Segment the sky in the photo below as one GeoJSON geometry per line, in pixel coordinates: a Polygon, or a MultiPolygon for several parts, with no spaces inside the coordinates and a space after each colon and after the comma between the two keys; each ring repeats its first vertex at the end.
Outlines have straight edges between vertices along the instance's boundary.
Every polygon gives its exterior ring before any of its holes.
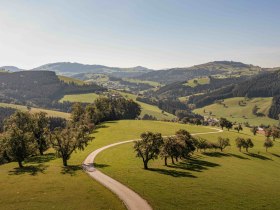
{"type": "Polygon", "coordinates": [[[63,0],[0,0],[0,66],[11,65],[26,69],[30,69],[47,63],[60,62],[77,62],[87,64],[97,64],[122,67],[144,66],[149,68],[160,69],[175,67],[185,67],[217,60],[232,60],[267,67],[273,67],[280,66],[280,0],[159,0],[63,0]]]}

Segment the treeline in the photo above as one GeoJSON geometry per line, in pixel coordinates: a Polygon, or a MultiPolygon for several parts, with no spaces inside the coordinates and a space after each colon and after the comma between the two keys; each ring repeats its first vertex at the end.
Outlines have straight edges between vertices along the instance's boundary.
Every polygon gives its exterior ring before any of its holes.
{"type": "Polygon", "coordinates": [[[67,162],[70,158],[72,153],[77,150],[83,150],[92,139],[90,134],[96,127],[100,123],[109,120],[130,119],[134,119],[138,117],[141,111],[140,106],[132,100],[127,100],[123,98],[119,98],[113,100],[105,98],[99,98],[92,104],[85,106],[78,103],[72,107],[71,120],[67,121],[60,118],[50,118],[43,112],[33,114],[29,112],[23,112],[17,111],[4,121],[4,132],[0,134],[0,163],[3,163],[11,161],[17,161],[20,168],[23,167],[23,161],[30,156],[39,155],[43,155],[45,151],[52,147],[57,153],[58,157],[62,158],[64,166],[67,166],[67,162]]]}
{"type": "Polygon", "coordinates": [[[280,95],[273,97],[272,105],[271,105],[268,116],[275,119],[279,119],[279,126],[280,124],[280,95]]]}
{"type": "MultiPolygon", "coordinates": [[[[195,137],[191,135],[188,131],[184,130],[178,130],[174,136],[162,137],[161,133],[145,132],[140,135],[141,139],[134,142],[134,150],[136,153],[136,157],[142,158],[144,169],[148,169],[148,165],[149,161],[159,158],[159,157],[164,160],[164,165],[168,166],[168,159],[171,159],[173,165],[180,160],[187,160],[191,158],[195,151],[199,152],[209,150],[219,150],[223,152],[225,148],[231,146],[229,138],[218,137],[217,142],[211,142],[203,138],[199,137],[195,137]]],[[[254,147],[253,139],[249,138],[237,137],[235,140],[235,144],[241,153],[243,148],[249,153],[249,149],[254,147]]],[[[265,147],[266,151],[274,145],[273,141],[270,138],[270,136],[266,135],[263,145],[265,147]]]]}

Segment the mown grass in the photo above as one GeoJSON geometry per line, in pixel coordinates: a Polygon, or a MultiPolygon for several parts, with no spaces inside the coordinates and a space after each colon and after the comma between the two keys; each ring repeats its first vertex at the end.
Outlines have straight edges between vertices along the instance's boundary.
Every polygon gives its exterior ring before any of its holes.
{"type": "Polygon", "coordinates": [[[94,93],[88,93],[86,94],[79,94],[65,95],[62,99],[61,98],[59,102],[63,102],[67,101],[72,102],[76,102],[89,103],[93,103],[99,96],[98,94],[94,93]]]}
{"type": "Polygon", "coordinates": [[[150,162],[150,170],[144,170],[142,160],[136,157],[131,143],[114,147],[102,152],[96,159],[96,165],[103,172],[133,189],[146,199],[147,199],[154,209],[168,210],[173,209],[183,210],[184,209],[279,209],[280,205],[278,201],[280,184],[278,176],[280,172],[280,145],[279,141],[275,141],[275,146],[266,153],[263,146],[264,138],[262,135],[252,136],[249,130],[245,128],[245,131],[239,134],[233,131],[225,131],[224,133],[200,135],[210,141],[216,141],[219,135],[230,138],[232,147],[226,148],[224,152],[216,151],[196,152],[192,159],[187,161],[181,161],[173,165],[169,159],[169,166],[164,166],[163,160],[160,159],[150,162]],[[234,139],[239,135],[246,138],[251,137],[256,146],[247,153],[243,151],[239,152],[235,145],[234,139]]]}
{"type": "Polygon", "coordinates": [[[148,84],[154,87],[161,86],[160,83],[153,81],[142,80],[127,78],[123,78],[124,81],[128,81],[129,82],[138,84],[139,83],[148,84]]]}
{"type": "Polygon", "coordinates": [[[84,81],[77,79],[61,75],[58,75],[58,78],[62,81],[66,83],[73,83],[79,85],[83,85],[86,83],[84,81]]]}
{"type": "Polygon", "coordinates": [[[197,78],[186,81],[188,82],[183,85],[186,85],[192,87],[197,87],[195,86],[200,85],[209,84],[210,80],[208,77],[204,77],[200,78],[197,78]],[[197,81],[197,83],[194,82],[197,81]]]}
{"type": "Polygon", "coordinates": [[[127,93],[118,91],[118,93],[119,93],[125,97],[131,99],[135,101],[140,105],[142,109],[140,117],[142,117],[146,114],[151,115],[155,117],[160,120],[166,119],[169,120],[175,118],[175,116],[169,113],[165,112],[163,113],[161,109],[160,109],[156,106],[155,106],[148,104],[142,102],[136,101],[137,96],[132,94],[127,93]]]}
{"type": "Polygon", "coordinates": [[[109,122],[102,125],[93,134],[95,138],[84,151],[80,152],[74,153],[69,161],[69,167],[63,168],[61,159],[56,159],[52,150],[48,151],[48,155],[36,157],[24,162],[25,170],[18,169],[16,163],[11,163],[0,166],[0,178],[1,182],[0,201],[1,204],[0,209],[7,209],[11,210],[18,209],[22,210],[45,209],[74,209],[94,209],[98,210],[103,209],[126,209],[119,199],[103,186],[93,180],[81,170],[80,165],[89,153],[98,148],[115,142],[132,139],[137,139],[142,132],[149,130],[156,132],[161,132],[165,135],[170,135],[180,128],[184,128],[194,132],[200,132],[209,131],[210,128],[184,125],[166,122],[142,121],[131,121],[128,120],[124,121],[109,122]]]}
{"type": "MultiPolygon", "coordinates": [[[[31,107],[31,113],[44,112],[45,112],[49,115],[48,116],[56,117],[60,117],[63,118],[68,119],[70,118],[70,114],[68,113],[58,111],[50,110],[39,108],[35,108],[31,107]]],[[[28,111],[27,106],[19,105],[4,103],[0,103],[0,107],[8,107],[23,111],[28,111]]]]}
{"type": "Polygon", "coordinates": [[[215,103],[211,105],[207,106],[194,110],[194,112],[203,115],[209,116],[209,113],[212,112],[212,116],[217,118],[221,117],[225,117],[234,122],[248,122],[253,125],[257,125],[264,124],[266,125],[269,124],[273,125],[278,123],[277,120],[272,119],[267,117],[272,101],[272,97],[266,98],[255,98],[247,100],[244,99],[246,98],[240,97],[235,97],[233,98],[225,99],[223,103],[227,106],[215,103]],[[259,117],[255,116],[252,112],[253,108],[256,104],[259,109],[257,112],[262,113],[266,115],[263,117],[259,117]],[[239,105],[239,101],[243,101],[242,100],[246,102],[243,107],[239,105]]]}

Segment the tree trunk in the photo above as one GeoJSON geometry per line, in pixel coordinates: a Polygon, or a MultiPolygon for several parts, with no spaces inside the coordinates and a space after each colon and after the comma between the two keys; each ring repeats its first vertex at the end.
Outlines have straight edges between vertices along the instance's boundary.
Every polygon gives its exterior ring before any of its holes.
{"type": "Polygon", "coordinates": [[[174,159],[172,155],[171,160],[172,158],[172,164],[174,164],[174,159]]]}
{"type": "Polygon", "coordinates": [[[39,148],[39,151],[40,155],[44,155],[43,153],[43,151],[44,153],[43,148],[39,148]]]}
{"type": "Polygon", "coordinates": [[[220,149],[222,153],[223,149],[223,148],[221,147],[220,149]]]}
{"type": "Polygon", "coordinates": [[[241,152],[241,147],[239,147],[239,151],[241,152]]]}
{"type": "Polygon", "coordinates": [[[166,167],[167,165],[167,157],[164,158],[165,164],[166,167]]]}
{"type": "Polygon", "coordinates": [[[176,161],[177,163],[178,161],[178,157],[175,157],[176,161]]]}
{"type": "Polygon", "coordinates": [[[63,156],[63,166],[67,166],[68,165],[67,162],[67,158],[64,158],[63,156]]]}
{"type": "Polygon", "coordinates": [[[148,167],[148,161],[144,161],[144,169],[146,169],[147,171],[148,167]]]}
{"type": "Polygon", "coordinates": [[[22,161],[18,160],[18,164],[20,168],[23,168],[22,161]]]}
{"type": "Polygon", "coordinates": [[[248,152],[248,148],[246,148],[246,152],[248,152]]]}

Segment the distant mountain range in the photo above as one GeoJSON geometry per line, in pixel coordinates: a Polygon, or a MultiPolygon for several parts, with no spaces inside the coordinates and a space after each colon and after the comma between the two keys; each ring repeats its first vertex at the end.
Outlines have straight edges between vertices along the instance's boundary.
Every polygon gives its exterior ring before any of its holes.
{"type": "Polygon", "coordinates": [[[260,72],[270,70],[268,69],[264,69],[258,66],[246,64],[240,62],[226,61],[215,61],[211,62],[186,68],[174,68],[166,70],[153,71],[136,77],[137,79],[144,80],[150,80],[165,84],[169,84],[180,81],[184,81],[195,78],[207,76],[215,76],[213,75],[222,76],[235,76],[254,75],[260,73],[260,72]]]}
{"type": "MultiPolygon", "coordinates": [[[[153,71],[154,70],[150,69],[140,66],[130,68],[110,67],[102,65],[87,65],[79,63],[61,62],[57,63],[52,63],[43,65],[30,70],[43,71],[53,71],[60,75],[71,76],[72,76],[76,74],[91,73],[100,74],[108,74],[117,77],[133,77],[138,76],[145,73],[153,71]]],[[[5,70],[11,72],[25,71],[25,69],[21,69],[14,66],[3,66],[1,67],[0,68],[1,70],[5,70]]]]}
{"type": "Polygon", "coordinates": [[[59,74],[67,76],[72,76],[76,74],[90,73],[101,74],[107,74],[118,77],[131,77],[138,76],[145,73],[153,71],[153,70],[140,66],[129,68],[110,67],[102,65],[88,65],[77,63],[63,62],[59,62],[61,63],[54,63],[48,64],[38,67],[32,70],[42,70],[53,71],[59,74]]]}
{"type": "MultiPolygon", "coordinates": [[[[83,78],[83,77],[87,77],[91,74],[104,74],[109,75],[120,78],[127,77],[133,77],[137,79],[142,80],[155,81],[164,84],[169,84],[174,82],[183,81],[199,77],[210,76],[216,75],[219,76],[246,76],[255,75],[264,72],[276,70],[277,68],[270,69],[243,63],[239,62],[229,61],[216,61],[190,67],[182,68],[174,68],[163,70],[157,70],[157,71],[140,66],[130,68],[110,67],[102,65],[89,65],[78,63],[64,62],[52,63],[43,65],[31,70],[36,70],[53,71],[60,75],[83,78]]],[[[13,66],[4,66],[0,68],[11,72],[15,72],[24,70],[13,66]]]]}
{"type": "Polygon", "coordinates": [[[2,66],[1,68],[0,66],[0,70],[3,70],[11,72],[26,71],[23,69],[21,69],[17,67],[13,66],[2,66]]]}

